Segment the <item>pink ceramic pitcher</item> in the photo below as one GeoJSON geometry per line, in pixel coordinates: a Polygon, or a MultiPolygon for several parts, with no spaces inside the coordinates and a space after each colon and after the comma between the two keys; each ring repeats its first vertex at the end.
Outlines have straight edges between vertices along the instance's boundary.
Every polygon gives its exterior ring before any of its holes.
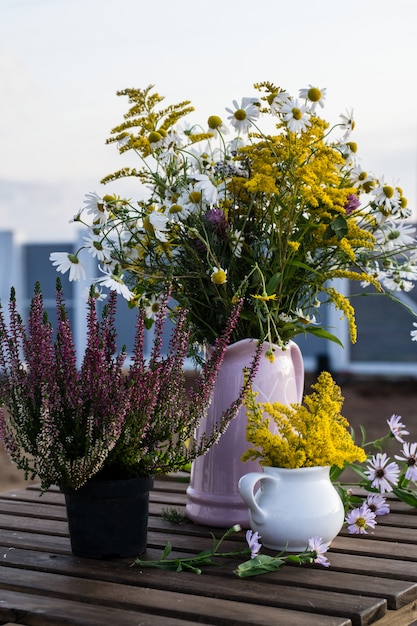
{"type": "MultiPolygon", "coordinates": [[[[190,482],[187,493],[186,516],[196,523],[227,528],[237,523],[244,528],[249,528],[248,507],[239,494],[238,485],[240,479],[245,473],[262,471],[258,463],[251,461],[244,462],[240,460],[242,455],[250,446],[246,439],[246,409],[242,407],[237,416],[230,424],[227,430],[207,454],[197,459],[192,466],[190,482]]],[[[265,355],[266,350],[270,347],[268,343],[264,344],[259,368],[253,386],[254,391],[258,392],[257,401],[262,402],[301,403],[304,390],[304,369],[302,356],[299,347],[292,340],[284,350],[275,345],[275,359],[272,363],[265,355]]],[[[243,380],[243,369],[249,366],[256,350],[257,340],[244,339],[229,346],[219,373],[210,407],[199,428],[199,432],[210,431],[222,413],[238,396],[243,380]]]]}

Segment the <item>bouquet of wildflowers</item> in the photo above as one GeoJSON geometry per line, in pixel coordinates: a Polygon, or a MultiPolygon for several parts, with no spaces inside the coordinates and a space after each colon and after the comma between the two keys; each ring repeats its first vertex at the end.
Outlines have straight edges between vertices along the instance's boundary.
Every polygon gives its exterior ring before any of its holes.
{"type": "MultiPolygon", "coordinates": [[[[137,167],[126,167],[102,179],[104,183],[130,176],[138,179],[142,193],[136,202],[113,195],[88,194],[85,205],[74,218],[87,227],[84,246],[97,260],[101,274],[96,283],[118,290],[132,303],[140,302],[157,307],[167,280],[172,281],[174,298],[190,312],[193,341],[212,344],[223,328],[237,298],[245,297],[241,315],[232,335],[233,340],[251,337],[284,345],[295,335],[306,332],[336,340],[318,321],[320,302],[330,302],[348,319],[352,343],[356,338],[354,311],[349,299],[335,289],[331,279],[346,278],[381,294],[411,289],[417,274],[416,231],[403,221],[411,215],[401,189],[364,170],[357,157],[357,146],[351,137],[355,122],[349,111],[333,127],[316,112],[324,103],[326,90],[313,87],[300,90],[300,100],[268,81],[254,85],[257,94],[227,108],[227,120],[212,114],[204,124],[181,122],[193,109],[189,101],[162,107],[163,98],[150,88],[121,90],[118,95],[127,96],[131,106],[122,123],[113,129],[109,143],[115,142],[121,153],[133,152],[139,161],[137,167]]],[[[70,270],[70,280],[83,275],[79,250],[76,254],[52,253],[51,259],[61,273],[70,270]]]]}
{"type": "MultiPolygon", "coordinates": [[[[53,484],[78,488],[91,478],[115,479],[145,476],[177,470],[208,450],[217,440],[241,406],[247,387],[243,386],[239,396],[220,418],[211,432],[204,433],[198,440],[193,438],[196,428],[207,409],[218,372],[241,306],[237,303],[209,358],[203,365],[200,376],[190,393],[186,387],[183,366],[188,350],[189,333],[185,311],[178,315],[178,322],[173,331],[167,355],[162,356],[161,352],[168,297],[167,293],[155,321],[154,340],[149,360],[144,356],[145,317],[143,309],[139,312],[132,360],[130,367],[125,367],[126,351],[116,354],[116,338],[115,323],[116,294],[113,290],[101,317],[97,317],[94,290],[89,293],[87,322],[88,334],[86,350],[81,368],[77,368],[75,350],[61,286],[57,280],[56,305],[58,322],[56,336],[47,318],[39,285],[35,289],[26,330],[17,309],[14,289],[10,299],[10,322],[8,326],[0,307],[0,437],[12,459],[28,475],[39,476],[43,491],[53,484]]],[[[258,355],[253,363],[250,378],[255,374],[258,355]]]]}

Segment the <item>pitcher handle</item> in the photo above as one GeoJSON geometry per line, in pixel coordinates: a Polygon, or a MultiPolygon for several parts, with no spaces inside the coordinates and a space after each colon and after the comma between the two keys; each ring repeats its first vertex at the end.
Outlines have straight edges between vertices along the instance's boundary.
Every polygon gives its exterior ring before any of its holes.
{"type": "Polygon", "coordinates": [[[254,522],[261,524],[265,522],[266,517],[263,511],[259,506],[255,499],[254,489],[257,483],[263,481],[268,480],[276,482],[277,478],[266,474],[262,472],[252,472],[242,476],[239,481],[238,488],[240,495],[251,511],[251,515],[254,522]]]}
{"type": "Polygon", "coordinates": [[[301,404],[303,400],[304,390],[304,363],[301,351],[298,345],[292,340],[290,343],[291,358],[293,363],[297,393],[298,398],[297,402],[301,404]]]}

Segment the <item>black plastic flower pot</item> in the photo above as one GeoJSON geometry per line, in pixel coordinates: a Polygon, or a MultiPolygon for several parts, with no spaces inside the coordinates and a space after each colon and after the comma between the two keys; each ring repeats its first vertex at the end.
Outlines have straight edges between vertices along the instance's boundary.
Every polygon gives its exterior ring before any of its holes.
{"type": "Polygon", "coordinates": [[[153,477],[140,477],[124,480],[90,481],[77,490],[65,487],[60,487],[65,496],[72,553],[76,556],[98,559],[137,556],[146,550],[148,520],[149,492],[153,485],[153,477]]]}

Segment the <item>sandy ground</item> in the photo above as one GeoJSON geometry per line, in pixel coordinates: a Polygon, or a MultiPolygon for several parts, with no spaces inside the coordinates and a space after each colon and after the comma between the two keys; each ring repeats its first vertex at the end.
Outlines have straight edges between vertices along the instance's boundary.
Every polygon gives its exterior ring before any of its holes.
{"type": "MultiPolygon", "coordinates": [[[[342,413],[349,421],[354,429],[358,431],[360,425],[364,426],[368,434],[368,440],[378,437],[386,432],[386,420],[393,414],[401,415],[410,432],[409,441],[417,441],[417,380],[390,381],[384,380],[355,380],[347,378],[347,379],[336,380],[341,387],[345,399],[342,413]]],[[[25,486],[27,484],[22,473],[18,471],[9,459],[0,444],[0,492],[25,486]]],[[[310,390],[311,379],[306,378],[306,393],[310,390]]]]}

